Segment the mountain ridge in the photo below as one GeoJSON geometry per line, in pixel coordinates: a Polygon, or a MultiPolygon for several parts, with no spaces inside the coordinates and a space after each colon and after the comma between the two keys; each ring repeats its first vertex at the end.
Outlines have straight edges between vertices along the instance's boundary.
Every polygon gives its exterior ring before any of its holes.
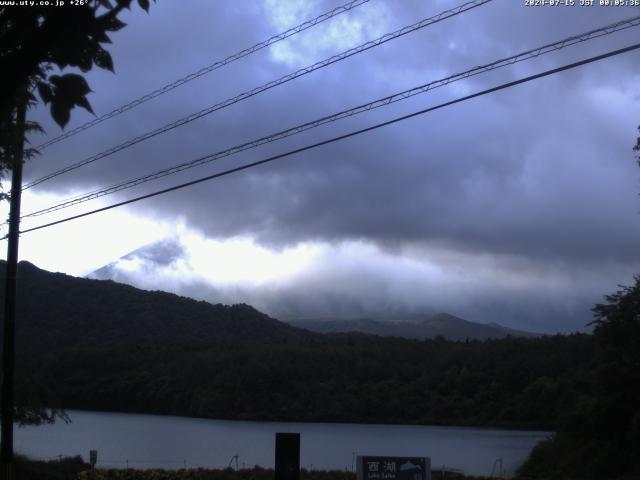
{"type": "Polygon", "coordinates": [[[441,336],[449,340],[459,341],[472,340],[482,340],[504,338],[508,336],[531,338],[542,336],[541,334],[508,328],[494,322],[487,324],[472,322],[447,313],[437,313],[418,318],[407,320],[391,320],[364,318],[360,319],[320,320],[295,320],[287,323],[296,327],[319,333],[340,333],[357,332],[385,336],[393,336],[414,339],[429,339],[441,336]]]}
{"type": "MultiPolygon", "coordinates": [[[[54,273],[43,270],[28,262],[23,261],[18,264],[19,281],[16,326],[17,346],[24,351],[37,351],[79,348],[90,349],[104,349],[116,346],[146,343],[208,344],[232,340],[262,340],[305,337],[310,334],[274,319],[246,304],[227,305],[210,303],[161,291],[149,291],[108,280],[98,280],[75,277],[61,273],[54,273]]],[[[4,275],[6,261],[0,261],[0,275],[4,275]]],[[[4,292],[0,292],[0,302],[4,303],[4,292]]]]}

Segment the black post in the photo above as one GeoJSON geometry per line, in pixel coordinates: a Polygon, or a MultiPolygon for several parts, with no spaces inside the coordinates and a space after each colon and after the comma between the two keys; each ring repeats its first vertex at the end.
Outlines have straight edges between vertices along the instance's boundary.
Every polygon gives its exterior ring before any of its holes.
{"type": "Polygon", "coordinates": [[[1,408],[0,471],[2,480],[13,480],[13,435],[14,413],[14,368],[15,346],[15,321],[18,251],[22,176],[22,167],[24,148],[24,138],[26,118],[26,98],[17,110],[16,125],[16,132],[18,136],[14,153],[12,175],[12,185],[10,197],[10,205],[9,224],[4,305],[3,360],[2,367],[1,408]]]}
{"type": "Polygon", "coordinates": [[[275,480],[300,480],[300,433],[276,433],[275,460],[275,480]]]}

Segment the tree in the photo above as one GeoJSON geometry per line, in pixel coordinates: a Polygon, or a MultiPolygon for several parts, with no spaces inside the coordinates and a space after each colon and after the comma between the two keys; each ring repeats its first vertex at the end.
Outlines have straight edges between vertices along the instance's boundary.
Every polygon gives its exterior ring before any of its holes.
{"type": "Polygon", "coordinates": [[[607,303],[596,305],[593,310],[596,316],[594,333],[599,349],[599,367],[597,371],[594,410],[596,417],[600,420],[597,424],[599,435],[606,438],[610,450],[624,473],[629,474],[640,475],[640,391],[638,387],[640,383],[640,274],[635,279],[635,284],[606,297],[607,303]]]}
{"type": "Polygon", "coordinates": [[[562,426],[554,437],[536,446],[529,459],[519,471],[520,478],[599,478],[640,478],[640,472],[640,361],[640,275],[637,275],[634,284],[606,297],[606,303],[596,305],[593,310],[595,317],[593,334],[596,348],[591,380],[582,393],[582,397],[565,416],[562,426]]]}
{"type": "MultiPolygon", "coordinates": [[[[41,99],[46,103],[51,103],[51,115],[62,127],[68,122],[71,109],[77,105],[91,111],[91,107],[86,97],[90,90],[83,76],[75,74],[49,75],[55,65],[60,70],[73,66],[84,72],[91,70],[93,65],[113,71],[113,62],[109,53],[101,46],[111,42],[107,32],[117,31],[127,25],[116,17],[124,9],[130,7],[131,0],[116,0],[115,6],[108,0],[88,0],[75,4],[59,7],[47,6],[17,6],[0,8],[0,67],[3,72],[0,108],[5,116],[16,107],[16,102],[22,99],[25,86],[30,89],[37,87],[41,99]]],[[[148,12],[149,0],[138,0],[139,6],[148,12]]]]}
{"type": "MultiPolygon", "coordinates": [[[[34,149],[24,148],[27,132],[42,129],[37,124],[26,120],[26,109],[37,102],[35,90],[43,102],[49,105],[53,119],[63,128],[68,122],[71,110],[77,106],[94,113],[86,96],[92,91],[83,76],[76,73],[62,73],[69,66],[86,73],[95,66],[113,71],[113,60],[103,45],[111,42],[107,32],[117,31],[127,25],[117,18],[122,9],[129,8],[132,0],[115,0],[115,5],[109,0],[80,0],[71,2],[60,0],[55,2],[35,2],[31,5],[0,6],[0,69],[2,76],[0,87],[0,177],[8,171],[12,171],[12,186],[10,195],[2,194],[2,198],[9,198],[11,203],[9,225],[4,315],[2,397],[2,414],[1,477],[12,479],[14,403],[13,383],[15,303],[22,168],[23,161],[37,153],[34,149]]],[[[22,411],[22,420],[36,422],[51,420],[58,412],[28,408],[22,411]]],[[[148,12],[150,0],[137,0],[140,7],[148,12]]]]}

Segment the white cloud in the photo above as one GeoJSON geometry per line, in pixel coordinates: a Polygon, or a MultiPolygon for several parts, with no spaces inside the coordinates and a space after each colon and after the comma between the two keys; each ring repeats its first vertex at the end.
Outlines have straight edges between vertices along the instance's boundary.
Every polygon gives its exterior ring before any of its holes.
{"type": "MultiPolygon", "coordinates": [[[[367,41],[378,37],[385,33],[388,27],[386,6],[382,4],[368,4],[336,17],[315,27],[309,31],[278,43],[270,47],[271,58],[277,62],[283,63],[289,67],[303,67],[331,55],[357,46],[367,41]]],[[[326,6],[315,5],[316,8],[312,8],[313,3],[301,0],[288,2],[284,2],[277,0],[267,0],[266,8],[270,22],[279,32],[292,27],[312,17],[321,11],[326,11],[326,6]]]]}
{"type": "MultiPolygon", "coordinates": [[[[123,209],[115,209],[109,211],[21,235],[19,247],[19,259],[29,261],[44,269],[63,272],[74,275],[83,275],[141,246],[164,237],[169,233],[171,225],[137,216],[123,209]]],[[[60,202],[64,197],[57,195],[36,193],[32,190],[23,191],[21,211],[25,214],[60,202]]],[[[101,206],[107,203],[93,202],[87,205],[62,210],[55,215],[35,217],[22,222],[21,231],[101,206]]],[[[8,203],[3,201],[0,205],[0,218],[6,218],[8,214],[8,203]]],[[[1,256],[6,259],[6,243],[3,241],[1,256]]]]}
{"type": "MultiPolygon", "coordinates": [[[[549,331],[583,328],[590,318],[581,300],[588,297],[590,305],[598,299],[613,275],[620,275],[620,265],[612,265],[606,271],[549,262],[536,262],[516,256],[481,254],[457,251],[440,245],[421,246],[392,251],[384,250],[369,241],[323,242],[304,242],[277,251],[258,245],[251,237],[208,240],[195,232],[184,230],[175,240],[183,256],[168,263],[157,261],[153,245],[134,253],[112,265],[109,276],[145,289],[163,289],[217,303],[248,303],[278,318],[354,316],[402,316],[437,311],[447,311],[475,321],[498,321],[513,327],[549,331]],[[561,316],[567,317],[563,323],[554,325],[561,316]],[[517,310],[525,302],[529,309],[517,310]]],[[[631,278],[632,270],[628,268],[627,277],[631,278]]]]}
{"type": "Polygon", "coordinates": [[[249,238],[232,238],[221,241],[208,239],[198,234],[192,232],[183,236],[181,240],[187,255],[185,261],[191,271],[214,286],[234,284],[258,286],[271,282],[278,282],[298,275],[310,265],[319,254],[320,248],[313,244],[308,243],[300,244],[292,248],[286,248],[280,251],[273,251],[259,245],[249,238]]]}

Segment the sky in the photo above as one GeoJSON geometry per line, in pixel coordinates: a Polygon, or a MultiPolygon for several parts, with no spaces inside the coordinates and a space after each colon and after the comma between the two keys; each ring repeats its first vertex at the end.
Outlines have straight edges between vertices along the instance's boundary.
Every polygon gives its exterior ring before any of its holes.
{"type": "MultiPolygon", "coordinates": [[[[48,270],[83,276],[95,273],[147,289],[160,289],[217,303],[248,303],[277,318],[407,318],[444,311],[477,322],[496,322],[512,328],[551,333],[588,330],[592,306],[640,273],[640,171],[632,150],[640,121],[640,54],[639,50],[465,102],[235,174],[74,221],[21,235],[20,258],[48,270]]],[[[23,214],[73,196],[224,149],[486,63],[640,14],[638,7],[528,6],[518,0],[496,0],[289,82],[23,192],[23,214]]],[[[129,26],[111,35],[115,74],[97,69],[88,73],[93,111],[101,114],[340,5],[340,0],[159,1],[146,13],[135,7],[121,17],[129,26]]],[[[25,165],[25,181],[29,181],[255,87],[463,3],[449,0],[375,0],[193,81],[102,124],[49,147],[25,165]]],[[[638,42],[639,26],[440,88],[415,97],[53,214],[24,220],[24,229],[298,148],[522,77],[638,42]]],[[[34,146],[61,133],[42,105],[27,114],[48,132],[32,139],[34,146]]],[[[93,119],[89,113],[75,109],[67,130],[93,119]]]]}

